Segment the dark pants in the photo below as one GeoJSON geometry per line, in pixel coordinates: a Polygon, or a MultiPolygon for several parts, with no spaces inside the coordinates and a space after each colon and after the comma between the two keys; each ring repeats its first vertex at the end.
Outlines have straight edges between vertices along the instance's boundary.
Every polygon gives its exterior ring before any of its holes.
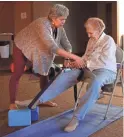
{"type": "MultiPolygon", "coordinates": [[[[15,46],[14,45],[13,52],[13,59],[14,67],[14,71],[10,79],[9,86],[10,99],[10,103],[14,103],[16,99],[16,95],[17,93],[19,80],[22,75],[24,72],[24,68],[28,60],[27,59],[24,55],[20,49],[15,46]]],[[[48,79],[47,76],[45,76],[39,75],[40,79],[40,88],[43,89],[46,85],[48,83],[48,79]]]]}

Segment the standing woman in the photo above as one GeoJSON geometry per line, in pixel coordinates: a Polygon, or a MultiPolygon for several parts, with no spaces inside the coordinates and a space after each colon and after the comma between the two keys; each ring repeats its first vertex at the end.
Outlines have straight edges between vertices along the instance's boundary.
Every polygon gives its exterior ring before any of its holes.
{"type": "Polygon", "coordinates": [[[54,60],[56,54],[65,58],[69,58],[74,60],[75,62],[76,60],[77,65],[81,66],[82,61],[81,58],[75,55],[70,53],[72,49],[70,42],[69,42],[64,29],[63,26],[64,25],[68,15],[69,15],[69,11],[68,8],[63,5],[57,4],[51,8],[51,9],[48,15],[48,17],[40,18],[34,21],[26,27],[23,29],[16,35],[14,40],[15,44],[13,51],[13,58],[15,69],[15,70],[11,77],[9,85],[10,100],[10,104],[9,109],[17,109],[17,107],[15,103],[19,80],[22,75],[24,71],[25,63],[26,65],[27,60],[31,61],[34,73],[38,74],[40,77],[40,88],[42,89],[46,86],[48,82],[48,78],[47,78],[49,70],[54,60]]]}

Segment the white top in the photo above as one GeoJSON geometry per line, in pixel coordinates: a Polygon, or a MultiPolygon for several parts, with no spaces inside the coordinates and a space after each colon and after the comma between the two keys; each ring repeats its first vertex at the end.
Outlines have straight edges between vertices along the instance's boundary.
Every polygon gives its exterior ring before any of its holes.
{"type": "Polygon", "coordinates": [[[107,35],[103,32],[99,39],[97,40],[95,40],[92,38],[89,39],[86,51],[83,57],[82,57],[87,64],[87,67],[92,71],[96,69],[104,68],[110,70],[114,72],[117,72],[116,61],[116,45],[112,37],[108,35],[107,35]]]}

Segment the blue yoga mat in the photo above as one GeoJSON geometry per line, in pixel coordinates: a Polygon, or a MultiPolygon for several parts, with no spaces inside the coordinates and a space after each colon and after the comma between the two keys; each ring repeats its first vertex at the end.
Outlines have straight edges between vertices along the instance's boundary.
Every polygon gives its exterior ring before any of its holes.
{"type": "Polygon", "coordinates": [[[76,130],[72,132],[68,133],[63,131],[63,130],[65,126],[70,120],[72,117],[73,111],[71,110],[65,112],[53,117],[46,120],[41,121],[28,127],[22,129],[12,133],[4,137],[87,137],[102,128],[106,126],[112,122],[118,119],[123,116],[123,111],[121,107],[117,107],[113,106],[109,109],[109,112],[105,121],[104,118],[104,117],[106,109],[106,105],[100,104],[95,104],[91,111],[85,116],[84,120],[82,120],[76,130]]]}

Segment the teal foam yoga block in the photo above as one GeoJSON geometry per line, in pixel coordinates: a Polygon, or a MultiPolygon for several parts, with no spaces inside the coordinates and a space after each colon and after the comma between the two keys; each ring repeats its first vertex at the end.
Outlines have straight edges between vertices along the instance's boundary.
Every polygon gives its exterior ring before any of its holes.
{"type": "Polygon", "coordinates": [[[31,120],[32,122],[35,121],[39,120],[39,109],[38,105],[35,109],[31,109],[31,120]]]}
{"type": "Polygon", "coordinates": [[[31,110],[29,109],[21,109],[19,110],[9,110],[8,115],[8,125],[11,126],[26,126],[31,125],[31,110]]]}

